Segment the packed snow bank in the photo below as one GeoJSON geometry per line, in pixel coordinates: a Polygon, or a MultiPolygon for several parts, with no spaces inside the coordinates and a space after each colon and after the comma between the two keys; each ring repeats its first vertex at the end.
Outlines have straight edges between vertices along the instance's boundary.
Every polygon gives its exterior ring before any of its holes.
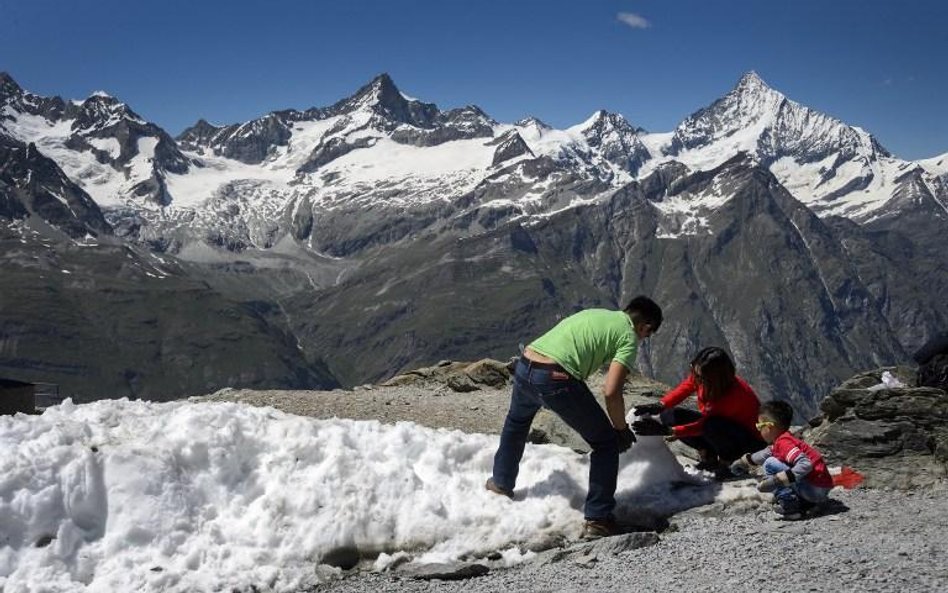
{"type": "MultiPolygon", "coordinates": [[[[384,552],[376,566],[404,551],[422,563],[502,550],[509,563],[523,559],[516,544],[554,535],[577,536],[581,527],[588,458],[557,446],[527,446],[514,502],[483,490],[498,437],[424,428],[411,423],[393,425],[345,420],[316,420],[238,404],[177,402],[161,404],[119,400],[77,406],[68,401],[37,416],[0,417],[0,588],[6,593],[25,591],[201,591],[257,588],[291,592],[318,582],[316,565],[332,551],[353,546],[369,557],[384,552]]],[[[647,438],[622,457],[618,513],[668,513],[725,496],[746,496],[736,491],[725,494],[684,472],[660,439],[647,438]],[[698,484],[681,489],[682,480],[698,484]]]]}

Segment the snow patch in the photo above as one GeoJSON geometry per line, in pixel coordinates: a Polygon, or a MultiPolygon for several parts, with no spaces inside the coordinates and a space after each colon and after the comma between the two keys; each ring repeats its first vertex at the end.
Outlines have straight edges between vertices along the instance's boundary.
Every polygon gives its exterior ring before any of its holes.
{"type": "MultiPolygon", "coordinates": [[[[578,536],[583,520],[581,506],[588,474],[588,457],[558,446],[526,446],[515,502],[483,490],[498,437],[424,428],[409,422],[392,425],[336,419],[316,420],[234,403],[100,401],[78,406],[68,400],[38,416],[0,417],[0,520],[5,538],[0,553],[0,588],[6,591],[137,591],[248,590],[254,586],[287,593],[318,584],[316,565],[332,551],[353,546],[367,555],[378,554],[380,568],[407,554],[416,562],[452,560],[501,550],[510,564],[529,558],[516,544],[552,535],[578,536]]],[[[683,470],[660,438],[643,438],[622,458],[617,492],[618,514],[665,514],[710,501],[760,496],[746,488],[721,488],[683,470]]]]}

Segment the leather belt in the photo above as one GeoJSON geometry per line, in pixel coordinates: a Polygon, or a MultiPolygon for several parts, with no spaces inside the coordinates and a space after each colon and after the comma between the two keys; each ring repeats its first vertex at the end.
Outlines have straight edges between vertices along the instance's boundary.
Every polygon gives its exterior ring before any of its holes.
{"type": "Polygon", "coordinates": [[[557,363],[549,363],[537,362],[523,356],[522,356],[520,360],[530,368],[534,368],[546,370],[557,371],[569,374],[567,370],[557,363]]]}

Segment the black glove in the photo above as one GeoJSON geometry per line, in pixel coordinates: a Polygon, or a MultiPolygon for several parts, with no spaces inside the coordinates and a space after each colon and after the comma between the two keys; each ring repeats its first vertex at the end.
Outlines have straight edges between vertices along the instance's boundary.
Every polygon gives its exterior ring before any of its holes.
{"type": "Polygon", "coordinates": [[[633,407],[633,411],[636,416],[649,415],[658,415],[665,409],[662,403],[649,403],[636,406],[633,407]]]}
{"type": "Polygon", "coordinates": [[[618,443],[618,450],[620,454],[627,451],[636,440],[635,434],[626,426],[624,429],[616,430],[616,435],[618,443]]]}
{"type": "Polygon", "coordinates": [[[671,430],[659,421],[651,417],[647,417],[636,421],[632,423],[632,428],[636,434],[643,436],[665,436],[671,434],[671,430]]]}

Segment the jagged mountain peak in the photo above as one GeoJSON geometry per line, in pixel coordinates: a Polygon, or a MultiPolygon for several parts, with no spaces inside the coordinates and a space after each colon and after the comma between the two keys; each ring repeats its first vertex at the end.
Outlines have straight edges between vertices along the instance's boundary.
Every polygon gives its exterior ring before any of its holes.
{"type": "Polygon", "coordinates": [[[621,114],[610,112],[604,109],[600,109],[593,113],[587,120],[580,124],[580,128],[586,132],[600,134],[614,132],[637,134],[643,130],[634,126],[621,114]]]}
{"type": "Polygon", "coordinates": [[[408,103],[422,103],[414,99],[410,99],[399,90],[390,76],[386,72],[378,75],[365,85],[361,87],[351,96],[337,103],[331,109],[341,111],[351,111],[362,108],[371,108],[377,106],[390,109],[404,109],[408,103]]]}
{"type": "Polygon", "coordinates": [[[755,121],[767,116],[771,116],[787,101],[787,97],[771,87],[754,71],[749,71],[742,76],[734,87],[723,97],[711,105],[708,109],[699,111],[693,116],[706,113],[708,111],[725,111],[730,118],[738,118],[744,124],[755,121]]]}
{"type": "Polygon", "coordinates": [[[4,71],[0,71],[0,97],[15,93],[21,93],[22,89],[10,74],[4,71]]]}
{"type": "Polygon", "coordinates": [[[771,92],[781,94],[768,85],[759,75],[756,71],[752,70],[742,75],[732,92],[753,93],[762,93],[771,92]]]}
{"type": "Polygon", "coordinates": [[[122,120],[129,120],[142,125],[147,125],[146,121],[126,104],[110,94],[98,90],[78,105],[79,112],[74,127],[79,128],[104,128],[112,126],[122,120]]]}
{"type": "Polygon", "coordinates": [[[622,115],[601,109],[595,112],[584,122],[573,128],[581,134],[589,147],[594,149],[607,161],[627,172],[634,174],[650,156],[649,152],[638,136],[641,129],[633,126],[622,115]]]}
{"type": "Polygon", "coordinates": [[[205,118],[200,118],[191,128],[196,128],[204,130],[216,130],[221,128],[221,126],[217,126],[208,122],[205,118]]]}
{"type": "Polygon", "coordinates": [[[838,152],[843,160],[863,156],[871,158],[890,155],[872,136],[856,128],[792,100],[766,84],[755,71],[744,74],[733,89],[710,105],[689,116],[676,128],[670,144],[665,150],[665,154],[677,156],[686,151],[725,143],[731,145],[725,152],[744,150],[752,152],[768,163],[785,156],[793,157],[798,162],[816,162],[838,152]]]}
{"type": "Polygon", "coordinates": [[[536,117],[532,116],[528,116],[518,121],[513,125],[520,128],[534,127],[539,130],[549,130],[554,129],[550,125],[536,117]]]}
{"type": "Polygon", "coordinates": [[[197,122],[183,130],[175,139],[177,142],[181,143],[188,149],[195,149],[199,145],[207,142],[212,136],[225,128],[225,127],[213,125],[203,118],[200,118],[197,122]]]}

